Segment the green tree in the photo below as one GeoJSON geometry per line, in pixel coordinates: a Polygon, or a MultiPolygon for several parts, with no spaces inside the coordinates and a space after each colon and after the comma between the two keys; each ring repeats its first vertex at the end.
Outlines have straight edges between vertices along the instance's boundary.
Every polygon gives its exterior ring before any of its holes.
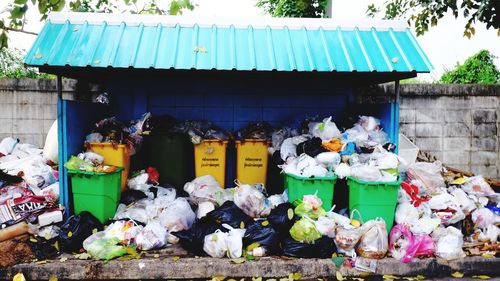
{"type": "Polygon", "coordinates": [[[24,65],[23,60],[23,56],[21,50],[5,48],[0,48],[0,77],[21,78],[50,78],[51,76],[47,74],[40,74],[36,68],[29,68],[24,65]]]}
{"type": "Polygon", "coordinates": [[[373,4],[369,5],[367,11],[367,15],[374,16],[382,12],[385,19],[408,18],[410,24],[414,25],[417,35],[422,35],[429,30],[429,26],[436,26],[438,21],[449,12],[456,18],[461,14],[467,21],[464,31],[464,36],[469,38],[475,34],[474,23],[481,22],[486,24],[487,29],[492,28],[497,30],[500,37],[500,0],[403,0],[386,0],[382,8],[373,4]]]}
{"type": "Polygon", "coordinates": [[[273,17],[299,17],[320,18],[325,16],[326,9],[328,0],[258,0],[256,6],[262,8],[273,17]]]}
{"type": "Polygon", "coordinates": [[[167,14],[174,15],[181,14],[184,9],[194,10],[194,6],[190,0],[172,0],[169,2],[161,1],[165,4],[158,4],[159,0],[147,0],[143,1],[133,0],[0,0],[7,2],[7,8],[0,12],[0,48],[7,47],[8,43],[8,36],[9,32],[21,32],[34,34],[23,29],[26,22],[26,12],[30,9],[37,8],[42,20],[46,19],[51,12],[66,9],[78,12],[92,12],[109,13],[126,12],[142,14],[167,14]]]}
{"type": "Polygon", "coordinates": [[[482,50],[477,53],[466,60],[463,65],[458,64],[455,69],[447,71],[441,77],[440,81],[444,83],[455,84],[495,84],[500,83],[500,72],[494,63],[494,56],[487,50],[482,50]]]}

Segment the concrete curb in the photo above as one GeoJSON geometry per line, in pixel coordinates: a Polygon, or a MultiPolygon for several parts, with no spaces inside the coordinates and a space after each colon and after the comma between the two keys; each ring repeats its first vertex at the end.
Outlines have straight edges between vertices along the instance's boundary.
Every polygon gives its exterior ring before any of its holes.
{"type": "MultiPolygon", "coordinates": [[[[315,278],[335,276],[336,271],[340,271],[343,276],[358,276],[362,273],[344,265],[338,269],[330,259],[285,259],[274,257],[268,257],[255,261],[250,261],[240,264],[233,264],[230,259],[200,258],[181,258],[176,262],[170,257],[150,258],[124,261],[116,260],[106,262],[85,260],[51,261],[45,264],[21,264],[8,268],[0,269],[0,279],[6,280],[11,279],[17,273],[22,272],[28,280],[47,280],[52,276],[56,276],[60,279],[74,280],[89,279],[99,280],[108,279],[206,279],[216,275],[223,275],[227,277],[238,278],[263,277],[272,278],[286,277],[292,273],[301,273],[303,278],[315,278]]],[[[390,258],[378,261],[376,275],[390,274],[400,276],[415,276],[419,274],[426,276],[448,276],[455,271],[459,271],[469,276],[478,275],[500,276],[500,259],[495,258],[489,259],[478,257],[468,257],[464,259],[450,262],[433,259],[418,260],[409,264],[404,264],[394,259],[390,258]]]]}

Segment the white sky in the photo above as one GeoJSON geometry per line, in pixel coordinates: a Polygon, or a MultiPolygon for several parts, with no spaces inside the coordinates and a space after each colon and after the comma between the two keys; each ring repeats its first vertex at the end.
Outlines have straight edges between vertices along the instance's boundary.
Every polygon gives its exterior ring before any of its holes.
{"type": "MultiPolygon", "coordinates": [[[[468,57],[482,49],[487,49],[495,55],[500,57],[500,39],[494,30],[486,30],[485,25],[476,24],[476,35],[469,39],[463,37],[464,19],[456,19],[450,15],[439,21],[438,26],[431,28],[424,36],[416,37],[436,69],[429,75],[419,75],[420,78],[427,80],[439,79],[444,70],[453,68],[457,62],[461,63],[468,57]]],[[[193,11],[185,11],[184,15],[190,15],[232,17],[251,17],[266,16],[261,9],[255,7],[256,0],[193,0],[197,5],[193,11]]],[[[360,19],[367,19],[365,12],[368,4],[375,3],[381,4],[385,0],[333,0],[333,9],[332,18],[353,20],[360,19]]],[[[36,36],[11,33],[10,46],[28,50],[36,36]]],[[[35,8],[29,10],[27,18],[29,22],[25,29],[30,31],[39,32],[42,26],[35,8]]],[[[496,58],[496,64],[500,67],[500,59],[496,58]]],[[[0,2],[0,12],[3,6],[0,2]]]]}

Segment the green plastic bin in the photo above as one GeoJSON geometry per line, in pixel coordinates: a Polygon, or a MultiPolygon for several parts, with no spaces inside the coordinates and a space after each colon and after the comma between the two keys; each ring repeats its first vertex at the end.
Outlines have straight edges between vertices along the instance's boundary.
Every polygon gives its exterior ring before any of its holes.
{"type": "Polygon", "coordinates": [[[121,177],[123,168],[118,168],[115,172],[109,173],[102,173],[68,170],[68,173],[71,177],[72,191],[73,195],[74,213],[78,214],[84,211],[88,211],[98,219],[101,223],[105,223],[108,220],[113,218],[120,200],[121,194],[121,177]]]}
{"type": "Polygon", "coordinates": [[[189,162],[194,158],[193,151],[193,147],[188,136],[182,135],[152,135],[144,137],[143,150],[144,165],[155,167],[158,171],[160,175],[160,184],[167,183],[172,184],[178,189],[182,189],[185,183],[190,180],[190,172],[194,164],[189,162]]]}
{"type": "Polygon", "coordinates": [[[333,203],[334,189],[335,184],[337,180],[337,176],[327,177],[316,177],[312,178],[302,177],[291,174],[285,174],[285,187],[288,188],[288,199],[291,204],[298,199],[302,199],[304,195],[311,195],[315,194],[321,199],[323,203],[322,207],[327,211],[331,209],[333,203]]]}
{"type": "Polygon", "coordinates": [[[395,182],[370,182],[357,179],[349,176],[347,181],[349,188],[349,209],[352,213],[352,210],[357,209],[360,213],[363,221],[367,221],[379,217],[383,218],[386,223],[387,229],[389,232],[393,225],[399,190],[401,185],[401,179],[395,182]]]}

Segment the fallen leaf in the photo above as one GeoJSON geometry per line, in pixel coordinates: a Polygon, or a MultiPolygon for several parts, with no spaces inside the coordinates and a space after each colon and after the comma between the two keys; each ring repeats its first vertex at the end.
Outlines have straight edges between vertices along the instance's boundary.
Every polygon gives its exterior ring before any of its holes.
{"type": "Polygon", "coordinates": [[[67,234],[68,238],[71,238],[73,234],[70,230],[67,234]]]}
{"type": "Polygon", "coordinates": [[[463,178],[458,178],[451,182],[450,181],[450,185],[461,185],[465,183],[466,181],[466,179],[462,177],[463,178]]]}
{"type": "Polygon", "coordinates": [[[47,264],[49,262],[47,260],[41,260],[43,261],[38,261],[35,263],[39,265],[43,264],[47,264]]]}
{"type": "Polygon", "coordinates": [[[492,278],[491,277],[487,275],[473,275],[472,278],[476,279],[480,279],[485,280],[492,278]]]}
{"type": "Polygon", "coordinates": [[[343,281],[344,279],[344,278],[340,272],[341,271],[336,271],[336,279],[339,281],[343,281]]]}
{"type": "Polygon", "coordinates": [[[363,281],[366,279],[362,278],[352,277],[354,278],[350,278],[353,280],[359,281],[363,281]]]}
{"type": "Polygon", "coordinates": [[[234,279],[229,279],[226,281],[237,281],[234,279]]]}
{"type": "Polygon", "coordinates": [[[425,280],[425,276],[423,275],[417,275],[416,278],[418,280],[425,280]]]}
{"type": "Polygon", "coordinates": [[[51,277],[50,275],[49,281],[58,281],[58,277],[53,275],[51,277]]]}
{"type": "Polygon", "coordinates": [[[418,280],[416,278],[412,277],[402,277],[402,279],[410,281],[413,281],[418,280]]]}
{"type": "Polygon", "coordinates": [[[63,257],[58,261],[63,262],[64,262],[68,260],[68,258],[67,257],[63,257]]]}
{"type": "Polygon", "coordinates": [[[481,256],[484,258],[489,258],[487,259],[493,258],[495,258],[493,257],[495,256],[490,253],[483,253],[481,256]]]}
{"type": "Polygon", "coordinates": [[[242,220],[240,223],[240,229],[244,229],[245,228],[245,224],[242,220]]]}
{"type": "Polygon", "coordinates": [[[98,231],[97,227],[96,229],[95,227],[92,231],[93,234],[97,233],[98,231]]]}
{"type": "Polygon", "coordinates": [[[180,260],[180,257],[178,256],[174,256],[173,258],[172,256],[172,261],[176,262],[180,260]]]}
{"type": "Polygon", "coordinates": [[[452,273],[451,276],[455,278],[463,278],[464,274],[460,272],[457,271],[457,272],[452,273]]]}
{"type": "Polygon", "coordinates": [[[256,242],[251,244],[247,247],[248,252],[249,251],[250,251],[254,249],[259,247],[260,245],[260,244],[256,242]]]}
{"type": "MultiPolygon", "coordinates": [[[[262,277],[252,277],[252,281],[262,281],[262,277]]],[[[288,280],[287,278],[286,280],[288,280]]]]}
{"type": "Polygon", "coordinates": [[[345,258],[343,257],[334,257],[333,256],[332,261],[335,265],[337,267],[339,267],[344,264],[345,260],[345,258]]]}
{"type": "MultiPolygon", "coordinates": [[[[275,279],[268,279],[265,281],[278,281],[275,279]]],[[[228,281],[229,281],[229,280],[228,279],[228,281]]]]}
{"type": "Polygon", "coordinates": [[[217,281],[223,281],[225,278],[225,276],[221,274],[217,274],[219,275],[214,275],[212,276],[212,280],[217,281]]]}
{"type": "Polygon", "coordinates": [[[241,264],[245,262],[247,260],[244,258],[238,258],[230,260],[233,262],[231,263],[240,264],[241,264]]]}
{"type": "Polygon", "coordinates": [[[362,277],[366,277],[370,276],[370,272],[362,272],[358,275],[362,277]]]}
{"type": "Polygon", "coordinates": [[[296,272],[289,275],[290,278],[291,276],[291,280],[300,280],[302,278],[302,274],[298,272],[296,272]]]}
{"type": "Polygon", "coordinates": [[[383,279],[390,280],[395,280],[400,279],[400,277],[393,275],[383,275],[383,279]]]}
{"type": "Polygon", "coordinates": [[[75,254],[74,257],[81,260],[86,260],[90,258],[91,256],[87,253],[83,253],[79,254],[75,254]]]}
{"type": "Polygon", "coordinates": [[[155,258],[159,258],[161,256],[158,254],[154,254],[153,257],[155,258]]]}
{"type": "Polygon", "coordinates": [[[18,273],[13,277],[13,281],[26,281],[25,277],[24,277],[23,273],[18,273]]]}
{"type": "Polygon", "coordinates": [[[37,243],[38,241],[34,238],[30,238],[29,240],[30,242],[37,243]]]}
{"type": "Polygon", "coordinates": [[[268,226],[269,225],[269,221],[266,220],[262,222],[261,225],[264,226],[268,226]]]}

